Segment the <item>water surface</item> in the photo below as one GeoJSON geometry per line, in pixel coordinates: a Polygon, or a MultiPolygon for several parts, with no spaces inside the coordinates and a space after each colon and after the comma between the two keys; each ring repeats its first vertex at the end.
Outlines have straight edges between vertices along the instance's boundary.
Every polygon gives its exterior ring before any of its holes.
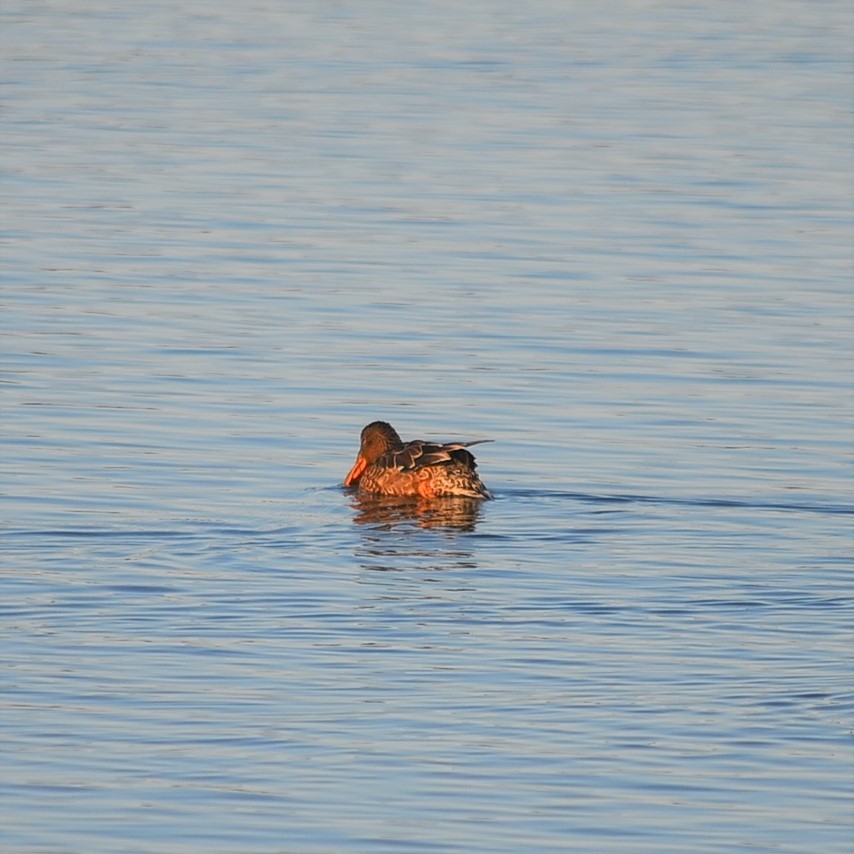
{"type": "Polygon", "coordinates": [[[550,851],[851,851],[852,685],[852,494],[851,11],[841,1],[579,6],[553,2],[471,4],[147,3],[144,8],[84,0],[70,4],[8,2],[1,13],[4,153],[2,320],[2,748],[0,848],[10,852],[550,851]],[[405,437],[495,439],[475,449],[494,501],[421,508],[368,504],[340,489],[364,423],[389,419],[405,437]]]}

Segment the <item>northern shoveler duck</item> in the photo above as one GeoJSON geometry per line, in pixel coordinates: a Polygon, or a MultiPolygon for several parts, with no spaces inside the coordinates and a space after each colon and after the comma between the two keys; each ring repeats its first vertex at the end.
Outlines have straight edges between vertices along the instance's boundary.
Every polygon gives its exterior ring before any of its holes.
{"type": "Polygon", "coordinates": [[[361,446],[355,463],[345,478],[344,486],[358,488],[361,492],[400,497],[415,496],[430,498],[458,496],[472,498],[490,498],[490,494],[476,473],[475,457],[465,448],[489,440],[443,444],[417,440],[404,443],[391,425],[380,420],[366,426],[361,433],[361,446]]]}

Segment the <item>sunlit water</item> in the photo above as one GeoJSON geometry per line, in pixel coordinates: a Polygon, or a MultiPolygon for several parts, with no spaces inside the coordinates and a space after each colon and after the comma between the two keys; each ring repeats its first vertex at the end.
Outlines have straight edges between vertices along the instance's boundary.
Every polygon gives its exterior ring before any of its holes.
{"type": "Polygon", "coordinates": [[[0,13],[4,162],[2,321],[2,640],[0,847],[4,852],[681,851],[850,852],[852,845],[852,550],[851,13],[845,2],[487,4],[7,2],[0,13]],[[414,506],[362,501],[339,488],[367,421],[387,418],[407,437],[495,440],[474,449],[495,501],[414,506]]]}

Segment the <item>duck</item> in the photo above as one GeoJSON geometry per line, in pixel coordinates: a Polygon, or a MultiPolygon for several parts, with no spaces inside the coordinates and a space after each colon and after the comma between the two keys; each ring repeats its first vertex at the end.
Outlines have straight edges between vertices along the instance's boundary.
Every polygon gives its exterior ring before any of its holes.
{"type": "Polygon", "coordinates": [[[473,445],[491,441],[487,439],[468,442],[441,443],[419,440],[403,442],[395,429],[387,422],[375,421],[362,428],[360,439],[360,448],[355,462],[344,480],[344,487],[357,489],[358,493],[399,497],[441,498],[456,497],[487,499],[493,497],[476,472],[477,466],[473,454],[466,449],[473,445]]]}

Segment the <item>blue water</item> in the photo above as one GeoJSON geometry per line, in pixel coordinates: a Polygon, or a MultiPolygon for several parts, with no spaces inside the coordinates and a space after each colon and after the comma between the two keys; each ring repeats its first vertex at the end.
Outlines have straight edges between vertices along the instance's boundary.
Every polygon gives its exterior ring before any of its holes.
{"type": "Polygon", "coordinates": [[[93,0],[63,4],[8,2],[0,13],[3,140],[0,539],[0,849],[4,852],[373,852],[378,851],[849,852],[852,847],[854,414],[850,61],[853,17],[846,3],[569,4],[555,0],[490,4],[110,3],[93,0]],[[340,488],[365,422],[389,419],[406,438],[494,439],[474,449],[495,501],[415,507],[361,501],[340,488]]]}

